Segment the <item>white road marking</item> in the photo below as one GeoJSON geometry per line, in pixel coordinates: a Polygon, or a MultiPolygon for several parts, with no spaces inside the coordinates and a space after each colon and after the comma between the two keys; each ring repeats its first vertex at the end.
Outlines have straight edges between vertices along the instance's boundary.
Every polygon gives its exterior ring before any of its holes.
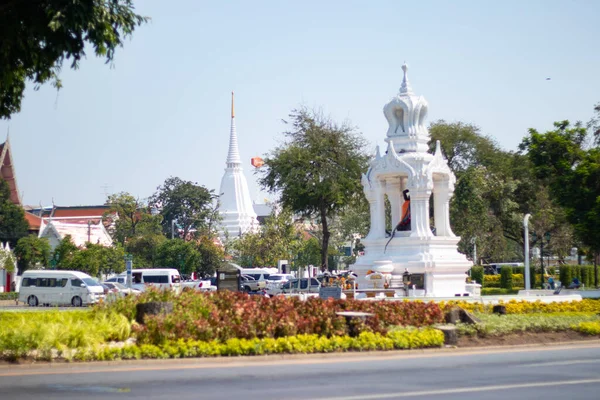
{"type": "Polygon", "coordinates": [[[555,366],[573,365],[580,364],[585,364],[600,363],[600,359],[595,359],[597,360],[568,360],[551,362],[539,363],[535,363],[519,365],[518,367],[532,367],[555,366]]]}
{"type": "Polygon", "coordinates": [[[496,385],[476,387],[471,387],[444,389],[423,391],[403,392],[375,394],[367,395],[333,397],[314,399],[317,400],[368,400],[389,399],[409,397],[443,395],[492,391],[530,388],[569,385],[578,385],[594,383],[600,383],[600,378],[596,379],[556,381],[538,382],[522,384],[502,385],[496,385]]]}

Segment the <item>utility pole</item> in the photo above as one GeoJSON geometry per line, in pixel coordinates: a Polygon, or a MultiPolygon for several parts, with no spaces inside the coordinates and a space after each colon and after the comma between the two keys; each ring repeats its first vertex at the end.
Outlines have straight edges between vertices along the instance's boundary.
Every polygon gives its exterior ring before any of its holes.
{"type": "Polygon", "coordinates": [[[91,243],[91,227],[92,221],[90,220],[88,220],[87,226],[88,224],[88,229],[87,236],[88,234],[88,239],[87,241],[91,243]]]}
{"type": "Polygon", "coordinates": [[[531,286],[529,260],[529,239],[528,222],[531,215],[527,213],[524,218],[523,224],[524,228],[524,261],[525,269],[524,273],[525,277],[525,290],[530,290],[531,286]]]}
{"type": "Polygon", "coordinates": [[[174,233],[175,221],[176,220],[172,219],[171,224],[171,239],[174,239],[174,233]]]}

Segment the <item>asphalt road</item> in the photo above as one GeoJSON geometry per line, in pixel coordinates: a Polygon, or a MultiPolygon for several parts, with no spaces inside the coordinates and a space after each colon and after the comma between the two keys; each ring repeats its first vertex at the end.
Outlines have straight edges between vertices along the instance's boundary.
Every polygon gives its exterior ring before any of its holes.
{"type": "Polygon", "coordinates": [[[0,366],[0,399],[176,399],[306,399],[339,400],[420,398],[427,399],[561,399],[600,399],[600,342],[592,343],[556,347],[550,346],[518,349],[462,350],[346,355],[291,357],[287,359],[259,358],[160,361],[108,364],[83,364],[27,366],[0,366]]]}

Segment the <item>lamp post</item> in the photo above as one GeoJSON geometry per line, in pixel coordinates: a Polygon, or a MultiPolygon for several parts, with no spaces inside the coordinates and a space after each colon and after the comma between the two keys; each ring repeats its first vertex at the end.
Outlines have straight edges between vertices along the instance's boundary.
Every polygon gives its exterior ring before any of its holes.
{"type": "Polygon", "coordinates": [[[125,263],[127,275],[127,281],[126,279],[127,286],[130,290],[132,286],[132,264],[133,256],[130,254],[126,254],[124,258],[125,259],[125,263]]]}
{"type": "MultiPolygon", "coordinates": [[[[540,237],[540,251],[541,273],[541,284],[543,290],[544,282],[544,244],[545,242],[547,247],[548,246],[551,238],[551,236],[550,232],[545,232],[543,236],[544,237],[540,237]]],[[[537,239],[537,235],[534,231],[533,236],[533,240],[536,241],[537,239]]]]}
{"type": "Polygon", "coordinates": [[[529,214],[525,214],[523,223],[524,229],[524,264],[525,268],[524,272],[525,282],[525,290],[530,290],[531,286],[529,260],[529,237],[528,222],[531,215],[529,214]]]}

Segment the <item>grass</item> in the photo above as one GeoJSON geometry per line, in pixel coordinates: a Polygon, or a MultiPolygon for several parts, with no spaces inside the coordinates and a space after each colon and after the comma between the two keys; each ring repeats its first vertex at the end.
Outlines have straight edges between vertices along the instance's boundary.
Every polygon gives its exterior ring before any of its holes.
{"type": "Polygon", "coordinates": [[[130,323],[124,316],[114,313],[101,313],[81,310],[73,311],[61,311],[54,310],[41,312],[0,312],[0,358],[15,359],[27,356],[33,350],[49,359],[53,348],[61,352],[67,349],[91,347],[111,341],[122,341],[130,337],[131,331],[130,323]]]}
{"type": "Polygon", "coordinates": [[[512,314],[502,315],[478,313],[474,313],[476,317],[480,319],[481,323],[472,325],[459,323],[457,328],[460,335],[494,336],[500,336],[511,333],[524,332],[553,332],[569,330],[583,322],[596,322],[600,321],[600,317],[593,313],[565,313],[543,314],[512,314]]]}

